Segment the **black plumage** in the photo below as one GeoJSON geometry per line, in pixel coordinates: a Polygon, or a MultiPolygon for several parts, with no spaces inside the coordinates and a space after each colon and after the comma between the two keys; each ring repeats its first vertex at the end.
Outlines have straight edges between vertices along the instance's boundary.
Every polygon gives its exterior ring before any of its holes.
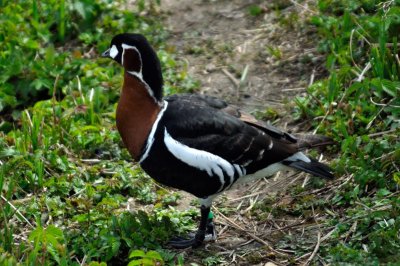
{"type": "Polygon", "coordinates": [[[263,124],[251,116],[215,97],[193,94],[174,95],[162,98],[162,76],[159,61],[154,51],[143,36],[136,34],[121,34],[113,38],[109,49],[103,55],[112,58],[125,67],[125,78],[122,95],[117,110],[117,124],[124,141],[133,157],[138,159],[143,170],[160,183],[189,192],[202,199],[201,214],[201,221],[195,237],[191,239],[173,241],[172,245],[176,247],[199,246],[204,239],[206,231],[211,225],[207,218],[213,198],[224,190],[231,188],[233,184],[243,179],[270,176],[278,171],[288,167],[307,172],[320,177],[333,178],[332,170],[327,166],[301,153],[303,149],[332,143],[329,138],[318,136],[308,136],[297,138],[270,125],[263,124]],[[147,140],[143,136],[143,129],[147,130],[147,140]],[[143,106],[144,110],[137,106],[143,106]]]}

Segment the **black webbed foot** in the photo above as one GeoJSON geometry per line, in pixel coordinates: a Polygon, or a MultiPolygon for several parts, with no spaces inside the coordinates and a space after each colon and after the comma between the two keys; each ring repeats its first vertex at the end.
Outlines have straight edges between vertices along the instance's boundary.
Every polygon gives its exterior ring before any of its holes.
{"type": "Polygon", "coordinates": [[[182,249],[190,247],[195,248],[201,246],[205,238],[205,231],[201,231],[199,230],[194,236],[187,239],[183,237],[175,237],[168,242],[169,245],[175,248],[182,249]]]}
{"type": "Polygon", "coordinates": [[[201,208],[201,219],[198,231],[194,234],[189,234],[188,238],[178,236],[171,239],[167,244],[175,248],[182,249],[190,247],[196,248],[202,245],[204,241],[211,241],[216,239],[216,234],[215,227],[212,221],[212,214],[209,218],[210,211],[210,207],[207,208],[203,206],[201,208]]]}

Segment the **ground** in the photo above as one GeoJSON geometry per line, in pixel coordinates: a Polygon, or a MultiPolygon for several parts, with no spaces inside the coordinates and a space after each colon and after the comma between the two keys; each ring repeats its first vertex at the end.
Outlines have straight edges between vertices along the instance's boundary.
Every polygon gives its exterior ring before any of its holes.
{"type": "MultiPolygon", "coordinates": [[[[321,56],[316,51],[318,41],[312,28],[304,24],[305,19],[313,13],[308,5],[313,3],[309,1],[301,5],[286,1],[277,1],[225,0],[221,1],[203,0],[188,1],[164,0],[161,4],[161,10],[166,13],[166,26],[170,33],[168,44],[182,60],[186,61],[189,74],[200,82],[200,93],[218,96],[261,118],[289,131],[304,132],[308,130],[307,124],[294,123],[290,110],[294,106],[293,98],[305,92],[306,87],[317,77],[324,75],[321,56]],[[250,11],[255,4],[259,7],[255,14],[250,11]]],[[[314,222],[303,215],[274,215],[274,208],[290,205],[292,200],[287,190],[296,184],[300,186],[308,180],[305,174],[282,173],[272,178],[245,185],[229,192],[220,197],[214,205],[215,220],[219,236],[217,242],[206,245],[205,250],[185,250],[185,265],[193,262],[201,264],[207,261],[213,265],[264,265],[269,262],[277,264],[298,264],[308,263],[315,255],[313,251],[317,242],[318,230],[312,229],[318,226],[314,215],[314,222]],[[301,252],[287,245],[301,242],[305,247],[301,252]],[[287,242],[281,240],[290,238],[287,242]]],[[[186,209],[193,198],[183,193],[179,208],[186,209]]]]}

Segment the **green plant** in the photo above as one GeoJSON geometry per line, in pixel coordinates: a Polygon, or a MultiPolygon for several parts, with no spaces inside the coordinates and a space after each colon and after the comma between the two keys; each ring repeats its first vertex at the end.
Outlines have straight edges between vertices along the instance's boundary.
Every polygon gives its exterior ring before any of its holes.
{"type": "Polygon", "coordinates": [[[93,70],[93,66],[98,66],[88,58],[95,52],[94,48],[104,50],[114,33],[123,31],[152,32],[151,36],[156,36],[151,41],[156,44],[162,39],[165,33],[157,21],[140,17],[135,13],[120,10],[124,0],[114,1],[103,0],[99,1],[77,1],[71,4],[67,4],[63,1],[46,0],[40,3],[34,0],[32,4],[25,2],[9,2],[3,5],[0,17],[0,41],[0,48],[2,52],[0,58],[0,112],[7,113],[13,112],[13,119],[18,118],[18,113],[15,109],[21,110],[39,100],[50,98],[53,94],[58,98],[63,97],[74,79],[78,76],[82,77],[82,87],[86,89],[86,85],[90,88],[100,87],[106,76],[93,79],[93,75],[101,74],[93,70]],[[25,22],[24,18],[31,18],[30,24],[25,22]],[[53,86],[56,79],[58,86],[53,86]],[[82,72],[86,73],[83,77],[82,72]]]}
{"type": "Polygon", "coordinates": [[[258,15],[262,14],[263,10],[260,6],[256,5],[252,5],[248,7],[248,13],[252,16],[260,16],[258,15]]]}
{"type": "Polygon", "coordinates": [[[349,177],[350,182],[337,191],[333,201],[335,208],[345,208],[343,215],[336,216],[332,223],[336,224],[336,231],[330,242],[323,247],[323,255],[332,263],[384,263],[398,258],[392,251],[400,245],[400,241],[394,232],[398,232],[398,199],[395,195],[398,188],[396,179],[400,163],[400,140],[398,136],[400,132],[400,91],[398,49],[399,32],[395,30],[400,26],[400,1],[341,1],[321,0],[317,2],[321,14],[313,16],[309,21],[316,26],[322,39],[318,49],[326,55],[326,67],[330,74],[327,78],[316,82],[308,88],[308,96],[296,98],[298,118],[311,119],[318,131],[333,137],[339,144],[340,156],[333,165],[338,175],[349,177]],[[351,228],[355,232],[350,236],[348,232],[351,228]]]}
{"type": "Polygon", "coordinates": [[[271,46],[267,46],[267,48],[266,49],[268,54],[278,60],[282,58],[282,52],[280,48],[278,47],[271,46]]]}
{"type": "Polygon", "coordinates": [[[129,263],[128,266],[142,265],[144,266],[163,265],[163,260],[161,256],[157,251],[153,251],[151,250],[147,252],[145,252],[141,250],[135,250],[130,253],[129,258],[132,259],[129,263]]]}
{"type": "Polygon", "coordinates": [[[48,226],[50,227],[44,228],[39,226],[29,234],[29,240],[33,241],[33,245],[34,247],[28,258],[28,262],[35,264],[42,264],[46,261],[47,253],[49,253],[56,262],[60,265],[67,265],[67,253],[65,245],[65,241],[64,236],[62,230],[52,225],[48,226]],[[38,255],[40,251],[41,255],[38,255]]]}
{"type": "Polygon", "coordinates": [[[216,256],[210,256],[202,260],[202,263],[205,263],[203,264],[207,266],[220,265],[223,261],[224,263],[224,259],[222,257],[216,256]]]}
{"type": "Polygon", "coordinates": [[[134,11],[123,11],[121,7],[126,1],[78,1],[72,2],[47,0],[28,2],[1,2],[0,25],[0,231],[0,263],[39,265],[77,265],[84,261],[90,265],[106,265],[103,263],[128,264],[131,250],[146,249],[156,249],[166,264],[174,264],[176,254],[161,250],[161,246],[172,233],[179,233],[192,227],[193,211],[180,212],[171,208],[165,211],[164,207],[177,201],[177,195],[158,186],[133,163],[129,154],[121,145],[121,140],[115,126],[115,109],[121,83],[120,68],[111,62],[99,58],[99,52],[105,50],[114,34],[124,31],[139,32],[147,35],[158,49],[163,68],[167,69],[165,77],[167,93],[195,90],[197,83],[188,77],[184,65],[164,49],[165,33],[156,15],[139,15],[158,3],[154,0],[151,7],[143,6],[134,11]],[[125,208],[130,197],[137,199],[129,213],[125,208]],[[137,211],[144,207],[148,212],[137,211]]]}

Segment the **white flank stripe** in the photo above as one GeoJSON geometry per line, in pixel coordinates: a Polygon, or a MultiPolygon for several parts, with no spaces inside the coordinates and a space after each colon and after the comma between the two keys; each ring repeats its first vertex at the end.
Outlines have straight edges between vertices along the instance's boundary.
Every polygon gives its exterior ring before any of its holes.
{"type": "Polygon", "coordinates": [[[271,141],[271,142],[268,147],[268,150],[271,150],[272,149],[274,144],[272,140],[271,141]]]}
{"type": "Polygon", "coordinates": [[[258,156],[257,157],[256,161],[257,160],[258,161],[262,159],[263,157],[263,155],[265,151],[265,149],[264,149],[260,151],[258,156]]]}
{"type": "MultiPolygon", "coordinates": [[[[246,170],[244,168],[242,169],[239,165],[235,164],[234,165],[234,166],[236,170],[239,174],[239,176],[242,176],[246,174],[246,170]]],[[[231,182],[232,184],[232,181],[231,182]]]]}
{"type": "Polygon", "coordinates": [[[145,151],[141,157],[139,161],[139,163],[143,162],[147,157],[150,150],[154,141],[154,135],[156,130],[158,126],[158,124],[168,106],[168,102],[166,101],[164,101],[164,105],[158,115],[153,125],[148,137],[146,145],[145,151]]]}
{"type": "MultiPolygon", "coordinates": [[[[225,183],[224,178],[224,174],[227,174],[230,178],[230,183],[232,183],[234,178],[235,170],[235,166],[231,164],[227,161],[220,157],[211,153],[205,151],[192,148],[177,141],[169,134],[165,127],[164,141],[168,150],[178,159],[187,164],[200,170],[207,172],[209,176],[217,175],[221,184],[220,188],[218,192],[222,190],[225,183]]],[[[239,174],[243,173],[240,170],[239,174]]]]}
{"type": "Polygon", "coordinates": [[[243,167],[247,167],[249,165],[254,161],[252,160],[249,160],[245,161],[242,165],[243,167]]]}
{"type": "Polygon", "coordinates": [[[308,163],[312,161],[305,155],[305,154],[301,152],[298,152],[289,157],[284,160],[287,161],[293,161],[291,162],[298,161],[303,161],[308,163]]]}
{"type": "MultiPolygon", "coordinates": [[[[244,183],[253,180],[259,179],[265,177],[269,177],[280,171],[285,170],[290,170],[291,168],[279,162],[270,165],[252,174],[246,175],[238,179],[238,180],[235,184],[235,185],[244,183]]],[[[311,161],[305,154],[301,152],[298,152],[283,160],[286,161],[293,161],[291,162],[298,161],[311,162],[311,161]]]]}
{"type": "Polygon", "coordinates": [[[265,177],[269,177],[282,170],[286,170],[290,169],[290,168],[280,163],[274,163],[265,168],[262,169],[252,174],[246,175],[241,178],[239,178],[235,184],[236,185],[248,182],[253,180],[260,179],[265,177]]]}

